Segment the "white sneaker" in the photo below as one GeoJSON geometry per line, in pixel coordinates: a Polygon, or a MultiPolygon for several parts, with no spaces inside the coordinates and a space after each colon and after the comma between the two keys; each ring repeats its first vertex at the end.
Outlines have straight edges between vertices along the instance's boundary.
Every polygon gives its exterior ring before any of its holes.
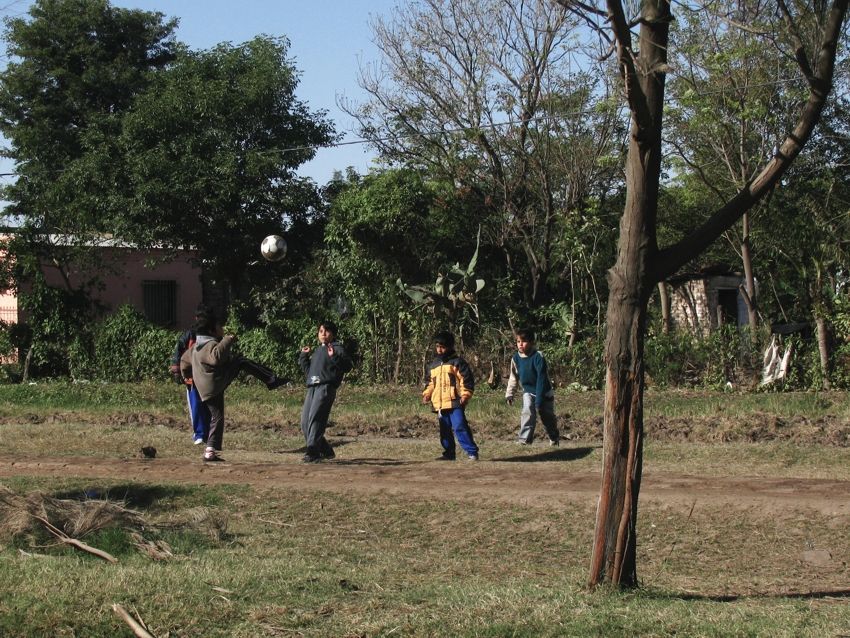
{"type": "Polygon", "coordinates": [[[470,461],[477,461],[479,460],[479,456],[475,454],[471,454],[467,456],[470,461]]]}
{"type": "Polygon", "coordinates": [[[559,440],[550,440],[549,443],[550,446],[555,447],[559,447],[559,440]]]}
{"type": "Polygon", "coordinates": [[[201,438],[196,438],[193,440],[193,444],[196,445],[200,445],[204,443],[204,440],[201,438]]]}
{"type": "Polygon", "coordinates": [[[203,459],[204,462],[219,462],[224,460],[220,457],[215,449],[211,447],[207,447],[204,452],[203,459]]]}

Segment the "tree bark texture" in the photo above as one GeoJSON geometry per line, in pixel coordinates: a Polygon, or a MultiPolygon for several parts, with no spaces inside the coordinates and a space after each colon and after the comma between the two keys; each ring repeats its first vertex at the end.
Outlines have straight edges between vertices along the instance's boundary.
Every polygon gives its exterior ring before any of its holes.
{"type": "Polygon", "coordinates": [[[819,356],[822,376],[822,388],[828,391],[831,387],[829,377],[829,333],[825,317],[819,314],[815,318],[819,356]]]}
{"type": "MultiPolygon", "coordinates": [[[[643,5],[639,56],[623,45],[626,34],[618,35],[618,52],[632,114],[626,173],[626,201],[620,224],[616,264],[609,272],[609,292],[605,349],[606,383],[604,404],[603,461],[602,483],[596,518],[589,582],[591,588],[605,581],[623,587],[637,587],[636,546],[637,505],[642,473],[644,367],[643,358],[648,299],[657,281],[650,266],[657,252],[655,231],[662,151],[661,135],[667,42],[670,16],[669,4],[664,0],[650,0],[643,5]]],[[[626,23],[615,20],[621,27],[626,23]]]]}
{"type": "Polygon", "coordinates": [[[661,328],[663,334],[670,334],[672,326],[671,311],[671,303],[669,291],[666,282],[663,281],[658,283],[658,287],[661,312],[661,328]]]}
{"type": "Polygon", "coordinates": [[[750,244],[750,232],[749,213],[744,213],[742,220],[742,231],[741,255],[745,278],[745,283],[747,295],[744,296],[747,308],[749,325],[751,332],[753,335],[758,328],[757,296],[756,298],[755,279],[752,264],[752,258],[750,244]]]}

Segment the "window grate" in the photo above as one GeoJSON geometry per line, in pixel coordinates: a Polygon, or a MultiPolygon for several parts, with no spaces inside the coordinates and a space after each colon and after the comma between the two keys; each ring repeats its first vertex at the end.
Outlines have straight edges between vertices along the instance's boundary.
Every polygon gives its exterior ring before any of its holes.
{"type": "Polygon", "coordinates": [[[146,280],[142,282],[144,313],[147,320],[157,325],[165,327],[172,327],[176,325],[176,302],[177,298],[176,287],[176,281],[170,280],[146,280]]]}

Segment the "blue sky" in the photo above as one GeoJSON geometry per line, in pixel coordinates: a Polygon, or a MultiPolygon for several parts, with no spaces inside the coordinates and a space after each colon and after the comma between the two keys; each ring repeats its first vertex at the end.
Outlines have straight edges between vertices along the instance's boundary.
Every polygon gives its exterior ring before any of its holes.
{"type": "MultiPolygon", "coordinates": [[[[360,63],[376,62],[379,58],[377,50],[371,41],[370,18],[381,15],[387,16],[399,0],[111,0],[114,6],[163,12],[166,16],[179,18],[177,38],[194,49],[208,49],[221,42],[242,43],[259,34],[288,37],[291,43],[290,55],[302,76],[296,95],[313,110],[324,109],[346,140],[357,139],[353,120],[336,107],[337,96],[344,96],[356,102],[364,98],[357,84],[357,73],[360,63]]],[[[365,145],[357,144],[336,148],[319,150],[315,159],[302,167],[300,174],[313,178],[320,186],[324,184],[333,176],[333,171],[352,166],[361,173],[368,170],[374,153],[365,145]]],[[[0,6],[4,14],[18,15],[26,12],[30,2],[24,0],[8,1],[0,6]]]]}

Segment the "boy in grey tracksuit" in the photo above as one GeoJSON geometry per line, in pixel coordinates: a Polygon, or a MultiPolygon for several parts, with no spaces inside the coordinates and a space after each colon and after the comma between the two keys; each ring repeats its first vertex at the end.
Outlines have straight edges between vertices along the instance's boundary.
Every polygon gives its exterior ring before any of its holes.
{"type": "Polygon", "coordinates": [[[323,321],[318,328],[318,340],[320,345],[312,353],[309,346],[302,347],[299,357],[299,365],[306,376],[307,390],[301,416],[301,427],[306,443],[306,452],[302,462],[311,463],[336,457],[333,448],[324,436],[337,390],[344,376],[354,365],[341,344],[335,340],[337,328],[333,322],[323,321]]]}

